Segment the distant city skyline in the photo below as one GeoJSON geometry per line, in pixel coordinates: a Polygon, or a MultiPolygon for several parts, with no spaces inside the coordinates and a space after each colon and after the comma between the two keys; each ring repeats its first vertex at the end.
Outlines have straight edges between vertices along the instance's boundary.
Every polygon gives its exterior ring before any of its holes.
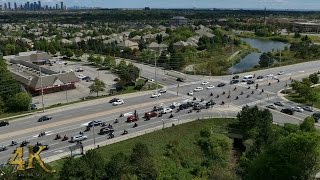
{"type": "MultiPolygon", "coordinates": [[[[116,0],[118,1],[110,0],[66,0],[65,3],[69,7],[75,6],[79,7],[98,8],[141,8],[145,7],[156,8],[216,8],[255,9],[262,9],[266,7],[268,9],[305,9],[320,10],[320,0],[116,0]]],[[[13,8],[13,3],[22,4],[26,3],[29,0],[0,0],[0,4],[11,2],[11,8],[13,8]]],[[[43,5],[55,6],[55,4],[59,4],[62,0],[40,0],[43,5]]],[[[30,3],[35,1],[29,1],[30,3]]]]}

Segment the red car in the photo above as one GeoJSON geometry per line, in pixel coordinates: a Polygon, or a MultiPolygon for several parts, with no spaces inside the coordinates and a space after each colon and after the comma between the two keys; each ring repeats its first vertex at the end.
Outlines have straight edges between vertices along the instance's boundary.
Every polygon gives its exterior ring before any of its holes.
{"type": "Polygon", "coordinates": [[[134,122],[139,120],[139,117],[134,115],[132,115],[127,118],[127,122],[134,122]]]}
{"type": "Polygon", "coordinates": [[[155,112],[146,112],[144,116],[144,118],[152,118],[157,116],[159,115],[155,112]]]}

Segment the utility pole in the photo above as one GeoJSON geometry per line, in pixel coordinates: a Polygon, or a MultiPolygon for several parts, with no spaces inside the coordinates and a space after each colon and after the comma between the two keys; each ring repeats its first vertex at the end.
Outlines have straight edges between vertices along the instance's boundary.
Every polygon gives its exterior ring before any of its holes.
{"type": "Polygon", "coordinates": [[[93,138],[94,148],[93,148],[94,150],[96,146],[95,135],[95,127],[93,123],[93,136],[94,140],[93,138]]]}
{"type": "Polygon", "coordinates": [[[65,90],[66,94],[66,101],[68,104],[68,93],[67,95],[68,88],[68,84],[64,84],[66,88],[65,90]]]}
{"type": "Polygon", "coordinates": [[[40,65],[38,65],[40,73],[40,78],[41,92],[42,106],[42,112],[44,112],[45,111],[44,106],[44,99],[43,86],[42,77],[42,73],[40,65]]]}
{"type": "Polygon", "coordinates": [[[280,67],[281,65],[281,49],[280,51],[280,67]]]}
{"type": "MultiPolygon", "coordinates": [[[[232,69],[230,78],[230,82],[232,81],[232,77],[234,73],[233,69],[234,63],[233,58],[232,56],[230,60],[232,61],[232,69]]],[[[229,89],[229,97],[230,95],[228,106],[229,107],[231,103],[231,94],[230,96],[231,92],[231,85],[230,83],[229,89]]],[[[232,51],[232,55],[231,56],[233,55],[233,44],[231,44],[232,51]]]]}

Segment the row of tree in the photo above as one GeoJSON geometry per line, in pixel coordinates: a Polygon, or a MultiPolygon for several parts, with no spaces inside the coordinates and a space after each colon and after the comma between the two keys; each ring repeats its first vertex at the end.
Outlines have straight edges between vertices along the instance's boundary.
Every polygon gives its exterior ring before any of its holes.
{"type": "Polygon", "coordinates": [[[310,75],[309,78],[303,78],[302,81],[296,81],[295,79],[291,85],[292,89],[297,93],[299,97],[303,98],[303,101],[312,103],[312,104],[318,101],[320,97],[317,91],[311,87],[313,83],[314,84],[317,84],[319,81],[319,77],[317,73],[314,73],[310,75]]]}
{"type": "Polygon", "coordinates": [[[260,110],[257,106],[253,107],[245,106],[238,115],[239,122],[234,126],[242,130],[243,138],[246,149],[241,158],[236,172],[244,179],[252,180],[259,179],[299,179],[303,180],[308,179],[313,179],[315,175],[319,170],[320,154],[320,143],[319,139],[320,135],[319,131],[315,129],[314,124],[315,120],[311,117],[306,118],[301,125],[285,124],[282,126],[272,124],[273,120],[272,115],[269,110],[260,110]]]}
{"type": "Polygon", "coordinates": [[[27,92],[23,92],[21,88],[21,86],[12,76],[12,75],[8,69],[4,59],[3,58],[1,54],[0,56],[0,114],[6,112],[15,112],[26,111],[30,110],[31,104],[31,96],[27,92]]]}

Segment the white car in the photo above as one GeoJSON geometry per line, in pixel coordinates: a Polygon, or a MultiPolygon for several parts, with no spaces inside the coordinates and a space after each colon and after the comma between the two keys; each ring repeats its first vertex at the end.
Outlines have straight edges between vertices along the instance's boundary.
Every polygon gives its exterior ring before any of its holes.
{"type": "Polygon", "coordinates": [[[283,75],[285,73],[283,71],[279,71],[278,74],[279,75],[283,75]]]}
{"type": "Polygon", "coordinates": [[[187,94],[187,95],[192,96],[194,95],[194,92],[193,91],[189,91],[187,94]]]}
{"type": "Polygon", "coordinates": [[[273,77],[275,75],[271,74],[267,74],[266,77],[273,77]]]}
{"type": "Polygon", "coordinates": [[[157,92],[162,93],[166,93],[167,90],[165,89],[161,89],[157,92]]]}
{"type": "Polygon", "coordinates": [[[115,106],[119,105],[124,104],[124,101],[121,99],[119,99],[113,102],[114,107],[115,106]]]}
{"type": "Polygon", "coordinates": [[[175,107],[177,107],[181,105],[181,103],[175,102],[174,101],[171,105],[175,107]]]}
{"type": "Polygon", "coordinates": [[[171,108],[165,107],[164,109],[163,107],[162,114],[171,113],[173,110],[171,108]]]}
{"type": "Polygon", "coordinates": [[[82,141],[87,139],[87,136],[83,135],[78,135],[71,137],[71,140],[69,141],[74,142],[82,141]]]}
{"type": "Polygon", "coordinates": [[[161,93],[157,92],[155,92],[151,95],[151,99],[152,98],[160,97],[161,95],[161,93]]]}
{"type": "Polygon", "coordinates": [[[131,112],[126,112],[128,113],[124,113],[123,116],[126,117],[131,116],[135,113],[131,112]]]}
{"type": "Polygon", "coordinates": [[[210,83],[206,81],[205,81],[200,84],[202,85],[206,85],[210,83]]]}
{"type": "Polygon", "coordinates": [[[194,89],[195,92],[200,91],[204,90],[203,89],[203,87],[198,87],[194,89]]]}
{"type": "Polygon", "coordinates": [[[210,85],[206,88],[208,89],[212,89],[216,87],[212,85],[211,85],[210,85]]]}
{"type": "Polygon", "coordinates": [[[293,110],[299,112],[303,112],[304,111],[303,108],[299,107],[292,107],[293,110]]]}

